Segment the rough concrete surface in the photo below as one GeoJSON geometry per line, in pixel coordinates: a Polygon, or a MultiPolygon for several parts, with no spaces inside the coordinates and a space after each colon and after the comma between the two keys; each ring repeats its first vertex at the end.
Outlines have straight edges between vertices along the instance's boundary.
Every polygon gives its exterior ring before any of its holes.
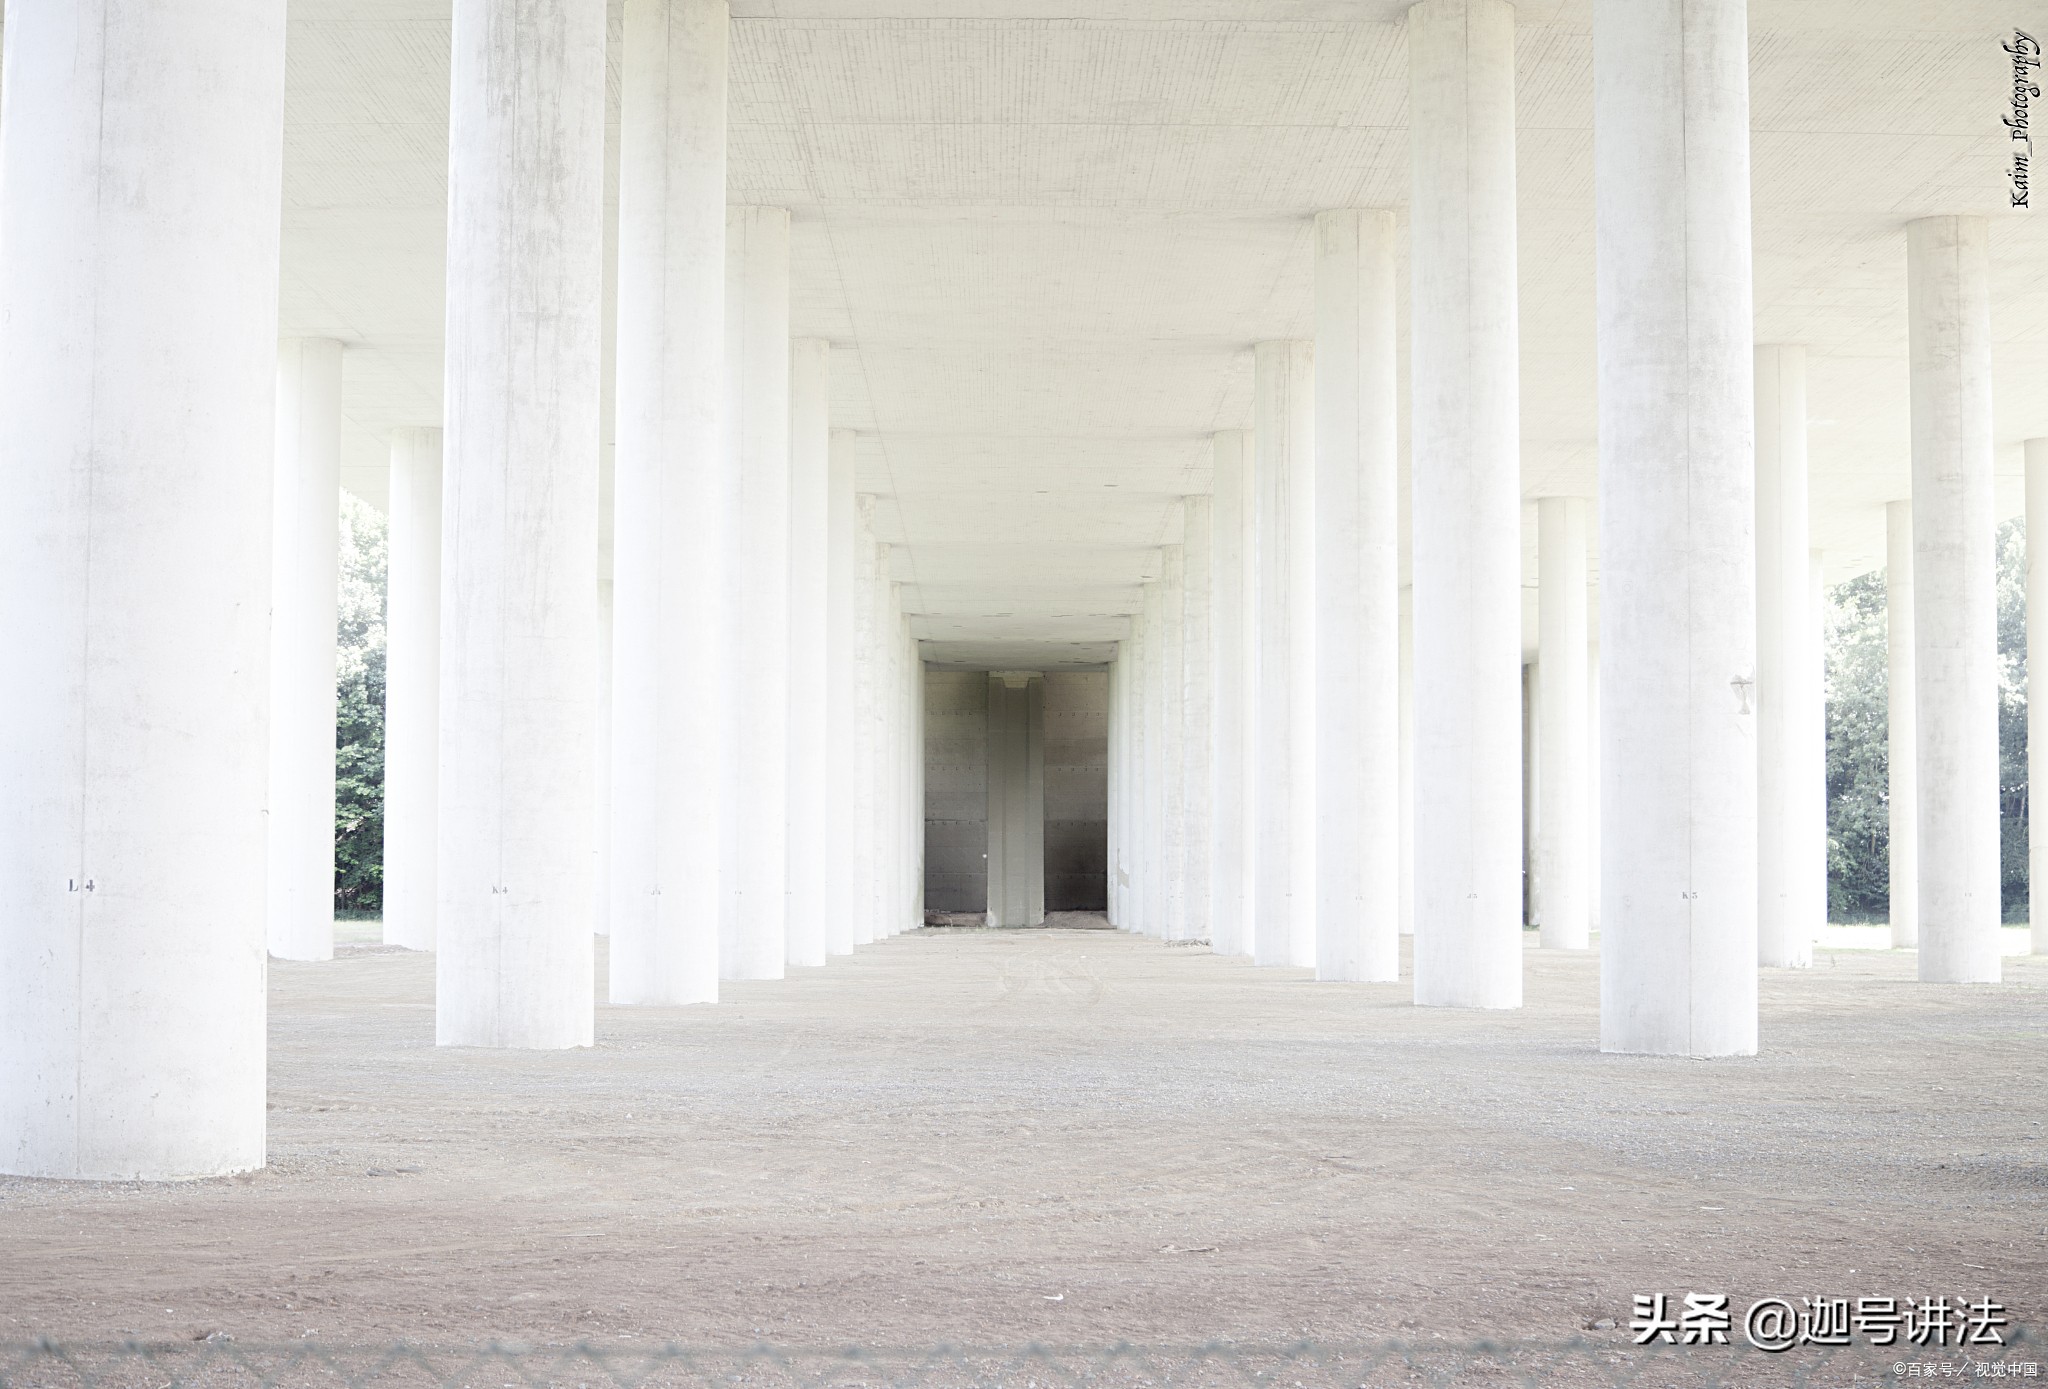
{"type": "Polygon", "coordinates": [[[1761,1056],[1710,1062],[1600,1055],[1593,955],[1527,953],[1528,1007],[1513,1013],[1412,1008],[1407,985],[1332,984],[1123,934],[1012,931],[906,934],[784,982],[728,985],[725,1006],[599,1011],[596,1049],[546,1053],[435,1049],[431,956],[379,948],[271,968],[271,1167],[245,1178],[153,1187],[0,1180],[0,1335],[315,1337],[325,1341],[612,1338],[799,1344],[1505,1336],[1557,1341],[1602,1318],[1626,1322],[1633,1292],[2000,1297],[2034,1327],[2048,1327],[2048,959],[2008,960],[2002,986],[1919,985],[1910,954],[1823,952],[1813,970],[1765,972],[1761,1056]]]}

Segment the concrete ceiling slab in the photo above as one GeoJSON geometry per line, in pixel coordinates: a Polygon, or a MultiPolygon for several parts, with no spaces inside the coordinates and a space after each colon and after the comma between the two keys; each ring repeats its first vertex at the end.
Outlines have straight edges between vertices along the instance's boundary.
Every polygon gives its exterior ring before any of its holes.
{"type": "MultiPolygon", "coordinates": [[[[794,331],[833,341],[833,423],[854,430],[858,477],[930,648],[1032,666],[1016,644],[1071,642],[1098,654],[1178,533],[1179,498],[1208,488],[1208,435],[1250,424],[1250,345],[1312,331],[1310,219],[1326,206],[1406,206],[1409,171],[1401,0],[736,0],[733,30],[731,200],[791,207],[794,331]]],[[[1996,430],[2003,513],[2018,511],[2019,442],[2048,428],[2048,222],[2005,209],[2002,36],[2016,23],[2048,26],[2044,0],[1752,0],[1751,44],[1757,337],[1809,344],[1814,540],[1839,576],[1883,562],[1882,503],[1908,491],[1904,222],[1921,214],[1971,212],[1993,217],[1996,430]]],[[[439,417],[449,29],[445,0],[316,0],[291,10],[282,331],[341,337],[346,356],[345,484],[381,501],[388,430],[439,417]]],[[[1524,495],[1593,494],[1597,486],[1590,5],[1584,0],[1521,4],[1517,61],[1524,495]]],[[[1532,507],[1524,560],[1534,579],[1532,507]]]]}

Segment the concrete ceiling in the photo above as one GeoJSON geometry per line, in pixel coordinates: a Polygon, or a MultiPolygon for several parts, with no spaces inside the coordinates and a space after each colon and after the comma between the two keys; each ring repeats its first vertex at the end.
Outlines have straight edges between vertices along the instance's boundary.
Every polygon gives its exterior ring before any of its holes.
{"type": "MultiPolygon", "coordinates": [[[[1323,207],[1405,207],[1408,179],[1403,2],[1372,0],[734,0],[730,198],[793,210],[794,332],[833,341],[833,424],[858,430],[860,479],[931,657],[960,664],[1053,665],[1102,661],[1179,527],[1177,498],[1208,489],[1209,434],[1250,424],[1251,343],[1311,333],[1310,218],[1323,207]]],[[[2048,430],[2048,219],[2005,210],[2002,37],[2015,25],[2048,30],[2048,0],[1754,0],[1751,6],[1757,338],[1810,345],[1814,538],[1837,577],[1882,563],[1882,504],[1909,491],[1903,223],[1920,214],[1991,215],[2001,512],[2018,511],[2019,441],[2048,430]]],[[[439,419],[449,24],[445,0],[302,0],[291,8],[282,330],[346,341],[346,485],[381,502],[388,429],[439,419]]],[[[1590,3],[1535,0],[1519,7],[1518,72],[1524,494],[1594,494],[1596,469],[1590,3]]],[[[1533,585],[1533,505],[1524,548],[1533,585]]]]}

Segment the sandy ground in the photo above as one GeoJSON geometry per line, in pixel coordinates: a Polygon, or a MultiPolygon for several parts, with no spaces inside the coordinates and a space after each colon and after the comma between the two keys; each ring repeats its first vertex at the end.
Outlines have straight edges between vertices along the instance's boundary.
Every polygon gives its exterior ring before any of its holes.
{"type": "Polygon", "coordinates": [[[950,932],[909,934],[782,983],[738,985],[718,1008],[599,1011],[596,1049],[553,1054],[437,1050],[432,1044],[432,959],[415,953],[357,949],[326,965],[273,965],[271,1167],[244,1178],[155,1187],[0,1181],[0,1337],[230,1334],[245,1340],[662,1338],[703,1343],[877,1344],[1512,1337],[1555,1342],[1604,1317],[1626,1321],[1633,1292],[1998,1297],[2038,1328],[2048,1315],[2048,958],[2009,960],[2003,986],[1919,986],[1910,954],[1831,952],[1812,971],[1764,973],[1762,1056],[1721,1062],[1613,1057],[1596,1051],[1596,959],[1529,951],[1525,1009],[1484,1015],[1412,1008],[1406,986],[1331,985],[1114,932],[950,932]]]}

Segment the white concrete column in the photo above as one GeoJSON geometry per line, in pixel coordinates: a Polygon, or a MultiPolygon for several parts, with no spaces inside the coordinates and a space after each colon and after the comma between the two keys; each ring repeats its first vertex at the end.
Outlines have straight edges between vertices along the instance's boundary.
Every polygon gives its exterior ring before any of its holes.
{"type": "Polygon", "coordinates": [[[875,497],[866,494],[859,498],[861,521],[858,559],[860,567],[859,621],[860,627],[858,694],[861,704],[859,808],[861,819],[859,890],[854,925],[855,946],[871,944],[881,938],[879,902],[882,894],[891,807],[885,781],[885,744],[883,722],[887,696],[882,645],[881,576],[886,570],[886,547],[875,540],[873,524],[875,497]]]}
{"type": "Polygon", "coordinates": [[[1396,220],[1390,211],[1326,210],[1316,217],[1316,334],[1314,352],[1314,743],[1316,811],[1310,822],[1316,841],[1316,967],[1319,980],[1395,981],[1399,973],[1399,557],[1394,245],[1396,220]]]}
{"type": "Polygon", "coordinates": [[[621,141],[608,133],[604,148],[604,207],[601,238],[598,494],[598,548],[596,567],[598,655],[595,672],[595,717],[593,727],[592,934],[607,938],[611,931],[613,743],[612,738],[616,467],[619,323],[618,282],[620,239],[619,197],[621,141]]]}
{"type": "Polygon", "coordinates": [[[1412,579],[1414,608],[1416,936],[1414,952],[1415,1000],[1428,1006],[1515,1007],[1521,1003],[1520,746],[1521,580],[1515,150],[1514,10],[1505,0],[1425,0],[1408,11],[1413,191],[1410,234],[1412,294],[1412,579]]]}
{"type": "Polygon", "coordinates": [[[0,415],[0,460],[9,484],[0,522],[0,701],[8,723],[0,759],[0,1172],[69,1179],[158,1181],[259,1168],[265,1159],[265,896],[271,516],[285,34],[282,7],[218,0],[148,5],[79,0],[61,5],[15,6],[6,29],[6,120],[0,127],[0,362],[9,402],[0,415]]]}
{"type": "MultiPolygon", "coordinates": [[[[1141,934],[1147,930],[1146,913],[1151,900],[1147,893],[1147,841],[1150,823],[1145,759],[1147,748],[1147,632],[1143,609],[1130,617],[1130,635],[1124,646],[1127,663],[1128,739],[1126,753],[1129,776],[1127,799],[1129,831],[1123,852],[1128,929],[1141,934]]],[[[1140,593],[1149,598],[1149,588],[1140,593]]]]}
{"type": "Polygon", "coordinates": [[[1588,798],[1589,754],[1587,606],[1588,508],[1582,497],[1545,497],[1538,500],[1540,751],[1537,872],[1542,888],[1541,943],[1545,948],[1583,950],[1590,944],[1587,883],[1590,875],[1588,798]]]}
{"type": "Polygon", "coordinates": [[[1186,887],[1187,833],[1185,763],[1185,676],[1186,672],[1185,569],[1184,547],[1180,545],[1163,546],[1159,620],[1160,658],[1157,669],[1160,742],[1156,767],[1161,815],[1159,876],[1162,910],[1156,927],[1163,940],[1188,940],[1186,887]]]}
{"type": "MultiPolygon", "coordinates": [[[[608,463],[601,463],[599,474],[599,539],[596,570],[597,623],[597,655],[594,684],[595,716],[593,728],[592,929],[595,936],[608,937],[611,933],[612,796],[613,792],[612,762],[614,749],[612,737],[614,603],[612,514],[614,510],[613,471],[608,463]]],[[[609,458],[615,451],[612,444],[601,444],[601,458],[609,458]]]]}
{"type": "Polygon", "coordinates": [[[1314,902],[1314,587],[1313,346],[1307,341],[1270,341],[1257,344],[1255,362],[1256,683],[1251,744],[1253,827],[1253,955],[1257,964],[1312,967],[1316,964],[1314,902]]]}
{"type": "Polygon", "coordinates": [[[914,734],[903,651],[902,621],[897,584],[885,569],[879,582],[881,627],[886,693],[883,722],[884,774],[888,808],[884,869],[877,904],[877,939],[888,939],[901,930],[901,905],[908,872],[912,827],[905,764],[905,744],[914,734]]]}
{"type": "Polygon", "coordinates": [[[268,944],[273,957],[298,960],[330,960],[333,950],[335,748],[342,344],[330,339],[299,339],[280,342],[277,361],[276,449],[272,501],[273,567],[271,652],[270,793],[268,868],[268,944]]]}
{"type": "Polygon", "coordinates": [[[606,36],[603,14],[570,0],[455,0],[453,35],[446,373],[439,917],[437,947],[437,1039],[441,1044],[557,1049],[591,1044],[595,685],[602,197],[606,36]]]}
{"type": "Polygon", "coordinates": [[[2029,911],[2031,947],[2034,954],[2048,954],[2048,827],[2034,831],[2031,810],[2031,787],[2044,787],[2044,818],[2048,818],[2048,438],[2032,438],[2024,443],[2026,556],[2025,583],[2028,688],[2027,759],[2029,794],[2029,911]]]}
{"type": "Polygon", "coordinates": [[[1179,770],[1183,830],[1181,866],[1182,939],[1212,942],[1211,881],[1212,828],[1211,771],[1213,715],[1213,616],[1214,598],[1212,500],[1208,495],[1183,498],[1182,593],[1181,761],[1179,770]]]}
{"type": "Polygon", "coordinates": [[[1118,717],[1121,674],[1120,644],[1108,663],[1108,695],[1106,727],[1105,882],[1105,916],[1112,927],[1120,927],[1121,921],[1117,867],[1120,824],[1119,750],[1121,731],[1118,717]]]}
{"type": "Polygon", "coordinates": [[[616,1004],[685,1004],[717,1001],[726,747],[725,679],[707,654],[726,651],[726,481],[718,467],[724,388],[726,0],[630,0],[625,9],[621,100],[611,679],[609,881],[609,999],[616,1004]]]}
{"type": "Polygon", "coordinates": [[[1105,916],[1111,926],[1121,930],[1124,918],[1118,874],[1121,836],[1123,829],[1121,797],[1122,697],[1123,668],[1122,645],[1120,640],[1109,663],[1106,765],[1106,869],[1105,916]]]}
{"type": "Polygon", "coordinates": [[[894,598],[895,586],[884,564],[877,581],[878,652],[881,693],[878,728],[878,749],[883,807],[883,826],[874,909],[876,940],[884,940],[896,933],[895,904],[903,874],[905,812],[901,762],[902,724],[906,718],[894,598]]]}
{"type": "Polygon", "coordinates": [[[826,822],[827,826],[826,941],[827,955],[849,955],[853,948],[859,836],[857,642],[859,516],[856,494],[855,432],[836,428],[830,434],[827,491],[827,588],[825,674],[827,712],[826,822]]]}
{"type": "Polygon", "coordinates": [[[1812,944],[1825,917],[1825,748],[1813,746],[1811,725],[1820,693],[1820,650],[1814,645],[1808,567],[1810,530],[1807,471],[1806,353],[1799,345],[1760,345],[1755,348],[1757,682],[1755,696],[1758,730],[1759,964],[1803,968],[1812,964],[1812,944]]]}
{"type": "Polygon", "coordinates": [[[1137,870],[1138,843],[1141,833],[1139,771],[1138,762],[1141,664],[1139,615],[1131,614],[1125,617],[1125,635],[1118,643],[1119,700],[1114,716],[1121,730],[1119,738],[1120,827],[1110,874],[1117,883],[1120,896],[1119,930],[1139,931],[1141,907],[1137,870]]]}
{"type": "Polygon", "coordinates": [[[1621,1052],[1706,1055],[1754,1053],[1757,1027],[1754,441],[1748,131],[1748,50],[1743,0],[1594,0],[1599,345],[1602,711],[1602,1049],[1621,1052]]]}
{"type": "Polygon", "coordinates": [[[922,808],[915,800],[910,778],[911,749],[921,745],[922,735],[908,654],[901,585],[892,579],[886,586],[887,626],[892,676],[891,759],[890,772],[896,824],[890,888],[883,928],[887,936],[898,934],[906,927],[906,905],[912,881],[913,866],[923,834],[922,808]]]}
{"type": "Polygon", "coordinates": [[[875,593],[878,698],[876,730],[881,827],[873,908],[875,940],[882,941],[895,934],[894,902],[902,874],[904,812],[900,760],[903,685],[899,665],[894,593],[888,557],[891,547],[878,545],[878,566],[875,593]]]}
{"type": "Polygon", "coordinates": [[[829,656],[830,434],[829,341],[806,337],[792,342],[789,500],[788,741],[787,858],[788,903],[786,957],[790,965],[821,966],[826,962],[831,830],[829,806],[829,686],[822,674],[829,656]]]}
{"type": "Polygon", "coordinates": [[[899,762],[904,810],[904,854],[893,934],[910,929],[922,921],[924,840],[923,757],[924,699],[922,666],[900,586],[896,594],[896,626],[905,716],[901,726],[899,762]]]}
{"type": "Polygon", "coordinates": [[[1161,603],[1157,581],[1145,586],[1145,612],[1139,646],[1139,828],[1137,880],[1139,884],[1139,929],[1149,936],[1159,936],[1165,915],[1165,886],[1161,881],[1161,861],[1165,855],[1165,827],[1161,822],[1164,796],[1159,781],[1159,751],[1165,739],[1159,728],[1159,670],[1165,642],[1159,630],[1161,603]]]}
{"type": "Polygon", "coordinates": [[[1887,568],[1886,572],[1888,689],[1888,875],[1891,940],[1894,948],[1912,948],[1918,945],[1918,900],[1915,708],[1912,502],[1904,500],[1887,503],[1887,568]]]}
{"type": "Polygon", "coordinates": [[[906,830],[903,886],[899,896],[896,930],[900,933],[922,919],[919,907],[922,898],[925,821],[922,794],[922,759],[924,712],[921,665],[918,661],[904,591],[899,587],[899,645],[906,713],[901,748],[906,830]]]}
{"type": "Polygon", "coordinates": [[[383,941],[420,951],[434,948],[437,904],[437,816],[439,765],[439,693],[442,514],[442,431],[438,428],[404,428],[392,432],[387,546],[386,687],[384,801],[383,941]]]}
{"type": "Polygon", "coordinates": [[[912,686],[915,705],[914,736],[910,743],[908,761],[911,775],[916,854],[912,869],[912,900],[904,929],[922,925],[925,908],[925,845],[923,828],[925,820],[925,772],[923,731],[926,717],[925,671],[913,623],[907,616],[904,629],[912,674],[912,686]]]}
{"type": "MultiPolygon", "coordinates": [[[[1124,704],[1126,739],[1123,758],[1128,774],[1124,796],[1126,823],[1118,867],[1124,888],[1124,929],[1145,933],[1145,729],[1145,612],[1142,607],[1130,617],[1130,633],[1121,645],[1124,664],[1124,704]]],[[[1152,595],[1149,588],[1138,588],[1141,605],[1152,595]]]]}
{"type": "Polygon", "coordinates": [[[1811,550],[1806,567],[1806,683],[1806,752],[1797,755],[1812,769],[1806,788],[1806,892],[1812,907],[1806,922],[1806,942],[1811,950],[1827,927],[1827,554],[1811,550]]]}
{"type": "Polygon", "coordinates": [[[923,833],[923,819],[914,800],[908,750],[920,740],[921,732],[904,630],[901,586],[890,584],[890,625],[895,714],[892,732],[892,777],[897,819],[896,846],[885,931],[891,937],[906,928],[906,904],[911,888],[912,868],[923,833]]]}
{"type": "Polygon", "coordinates": [[[1114,750],[1117,761],[1117,831],[1111,846],[1110,877],[1117,896],[1119,930],[1138,930],[1138,900],[1134,873],[1135,845],[1137,834],[1136,695],[1138,655],[1137,646],[1138,624],[1135,616],[1126,618],[1126,631],[1119,643],[1116,659],[1117,681],[1113,708],[1114,750]]]}
{"type": "MultiPolygon", "coordinates": [[[[1148,749],[1147,772],[1149,791],[1148,881],[1150,890],[1147,932],[1162,940],[1169,938],[1174,910],[1173,890],[1175,839],[1169,770],[1179,751],[1173,740],[1172,716],[1168,694],[1174,669],[1179,665],[1177,648],[1168,626],[1178,626],[1172,615],[1171,586],[1163,571],[1161,579],[1152,585],[1153,605],[1148,616],[1150,624],[1148,684],[1148,749]]],[[[1166,554],[1172,547],[1162,548],[1162,572],[1166,554]]]]}
{"type": "Polygon", "coordinates": [[[875,729],[879,697],[875,643],[874,605],[877,562],[872,527],[874,496],[858,493],[855,498],[854,540],[853,643],[854,764],[853,779],[854,850],[853,877],[848,896],[851,943],[856,947],[874,942],[874,903],[879,844],[878,742],[875,729]]]}
{"type": "Polygon", "coordinates": [[[1398,870],[1401,934],[1411,936],[1414,932],[1414,902],[1413,749],[1414,745],[1412,588],[1403,587],[1400,600],[1399,658],[1400,738],[1399,783],[1398,870]]]}
{"type": "Polygon", "coordinates": [[[1128,618],[1128,635],[1122,646],[1125,671],[1126,730],[1125,757],[1127,775],[1125,795],[1127,829],[1123,847],[1121,864],[1126,916],[1125,929],[1140,933],[1144,932],[1146,903],[1144,876],[1146,824],[1144,766],[1145,648],[1142,612],[1128,618]]]}
{"type": "Polygon", "coordinates": [[[1147,759],[1150,744],[1148,723],[1151,644],[1149,618],[1152,590],[1148,583],[1141,591],[1141,610],[1130,618],[1130,635],[1123,648],[1128,664],[1128,737],[1126,754],[1129,768],[1128,816],[1129,832],[1123,847],[1122,873],[1126,881],[1127,929],[1140,934],[1149,933],[1148,915],[1156,895],[1149,891],[1150,838],[1153,826],[1147,759]]]}
{"type": "Polygon", "coordinates": [[[1601,742],[1600,655],[1598,644],[1589,642],[1587,662],[1586,770],[1585,774],[1586,806],[1586,871],[1585,886],[1589,927],[1594,931],[1600,928],[1601,844],[1602,819],[1600,801],[1601,774],[1600,755],[1601,742]]]}
{"type": "Polygon", "coordinates": [[[1249,790],[1247,732],[1255,654],[1251,643],[1250,534],[1251,436],[1241,429],[1216,433],[1212,442],[1212,678],[1210,801],[1210,930],[1213,953],[1229,955],[1251,954],[1247,801],[1249,790]]]}
{"type": "Polygon", "coordinates": [[[1164,614],[1165,600],[1163,580],[1154,580],[1145,587],[1142,642],[1140,738],[1140,812],[1143,835],[1140,846],[1140,929],[1147,935],[1163,939],[1167,917],[1166,866],[1167,851],[1166,794],[1163,770],[1165,740],[1163,695],[1165,654],[1164,614]]]}
{"type": "Polygon", "coordinates": [[[999,927],[1037,927],[1045,922],[1044,884],[1045,880],[1045,680],[1035,672],[991,672],[987,682],[986,827],[988,924],[999,927]]]}
{"type": "Polygon", "coordinates": [[[2000,978],[1999,931],[2001,918],[1994,500],[1987,223],[1977,217],[1930,217],[1908,222],[1908,314],[1911,357],[1919,902],[1919,978],[1932,982],[1997,982],[2000,978]]]}
{"type": "Polygon", "coordinates": [[[1148,688],[1147,684],[1148,636],[1142,611],[1131,618],[1131,635],[1125,646],[1129,666],[1127,698],[1129,714],[1127,756],[1129,771],[1128,807],[1130,828],[1124,858],[1128,929],[1142,934],[1148,929],[1147,914],[1155,897],[1148,894],[1148,839],[1152,822],[1149,811],[1146,757],[1148,746],[1146,721],[1148,688]]]}
{"type": "Polygon", "coordinates": [[[1541,834],[1542,692],[1539,658],[1522,666],[1522,764],[1521,768],[1523,843],[1524,919],[1530,926],[1541,922],[1544,904],[1544,885],[1537,851],[1541,834]]]}
{"type": "Polygon", "coordinates": [[[726,493],[733,507],[725,522],[733,557],[728,569],[732,645],[726,673],[731,693],[726,907],[721,929],[720,975],[731,980],[783,978],[787,953],[790,589],[790,460],[789,213],[782,208],[739,206],[728,209],[726,309],[726,493]]]}

